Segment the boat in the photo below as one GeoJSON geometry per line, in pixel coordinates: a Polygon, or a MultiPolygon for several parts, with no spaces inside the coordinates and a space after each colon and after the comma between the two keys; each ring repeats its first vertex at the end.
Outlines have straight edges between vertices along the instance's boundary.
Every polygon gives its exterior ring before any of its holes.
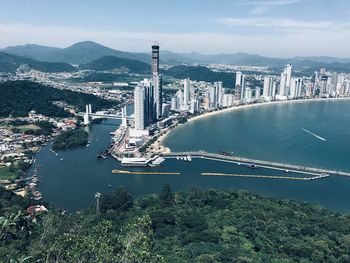
{"type": "Polygon", "coordinates": [[[97,156],[98,159],[107,159],[108,158],[107,154],[103,153],[99,154],[97,156]]]}
{"type": "Polygon", "coordinates": [[[63,161],[63,158],[61,158],[60,161],[63,161]]]}
{"type": "Polygon", "coordinates": [[[187,161],[191,162],[192,160],[191,156],[189,154],[187,157],[187,161]]]}
{"type": "Polygon", "coordinates": [[[161,157],[158,157],[156,158],[150,163],[149,164],[150,167],[154,167],[159,165],[165,161],[165,159],[161,157]]]}
{"type": "Polygon", "coordinates": [[[58,156],[58,153],[54,154],[57,156],[58,156]]]}
{"type": "Polygon", "coordinates": [[[180,160],[179,156],[176,156],[176,159],[179,160],[180,160]]]}

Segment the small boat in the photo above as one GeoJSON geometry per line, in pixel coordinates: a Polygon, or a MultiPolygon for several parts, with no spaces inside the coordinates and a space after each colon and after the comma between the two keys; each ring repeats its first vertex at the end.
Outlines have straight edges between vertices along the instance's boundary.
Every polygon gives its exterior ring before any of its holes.
{"type": "Polygon", "coordinates": [[[58,156],[58,153],[54,154],[57,156],[58,156]]]}
{"type": "Polygon", "coordinates": [[[63,161],[63,158],[61,158],[60,161],[63,161]]]}
{"type": "Polygon", "coordinates": [[[176,159],[179,160],[180,160],[179,156],[177,156],[176,159]]]}
{"type": "Polygon", "coordinates": [[[192,160],[191,156],[189,154],[187,157],[187,161],[191,162],[192,160]]]}
{"type": "Polygon", "coordinates": [[[91,144],[87,144],[86,147],[89,147],[90,145],[91,144]]]}

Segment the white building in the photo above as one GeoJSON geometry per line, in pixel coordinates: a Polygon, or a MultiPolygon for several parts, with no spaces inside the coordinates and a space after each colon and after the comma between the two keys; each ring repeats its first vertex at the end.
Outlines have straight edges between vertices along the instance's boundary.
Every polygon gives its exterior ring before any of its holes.
{"type": "Polygon", "coordinates": [[[271,93],[270,90],[270,86],[271,78],[267,76],[264,77],[263,90],[263,97],[268,98],[266,97],[270,97],[271,93]]]}
{"type": "Polygon", "coordinates": [[[140,86],[136,86],[134,92],[134,111],[135,125],[135,129],[138,130],[144,130],[145,128],[145,121],[144,123],[145,117],[145,89],[144,87],[139,85],[140,86]]]}
{"type": "Polygon", "coordinates": [[[232,94],[225,94],[223,95],[223,99],[222,106],[225,107],[230,107],[234,105],[234,95],[232,94]]]}
{"type": "Polygon", "coordinates": [[[185,79],[184,80],[184,104],[182,105],[187,106],[188,106],[190,101],[190,82],[189,78],[185,79]]]}
{"type": "Polygon", "coordinates": [[[256,87],[255,92],[255,99],[258,100],[260,99],[261,88],[260,87],[256,87]]]}

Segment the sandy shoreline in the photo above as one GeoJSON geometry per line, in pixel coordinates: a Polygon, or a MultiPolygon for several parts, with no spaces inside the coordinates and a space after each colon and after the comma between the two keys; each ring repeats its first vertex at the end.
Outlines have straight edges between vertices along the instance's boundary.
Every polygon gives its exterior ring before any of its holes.
{"type": "MultiPolygon", "coordinates": [[[[166,138],[171,132],[177,128],[187,124],[187,123],[191,123],[198,120],[211,117],[220,114],[230,112],[258,107],[266,105],[282,104],[293,103],[304,103],[311,102],[328,101],[349,100],[350,100],[350,97],[343,97],[341,98],[320,98],[306,99],[294,100],[276,101],[266,102],[251,104],[244,105],[234,106],[227,108],[205,113],[191,118],[184,124],[180,124],[160,136],[157,141],[159,141],[159,145],[161,145],[165,147],[163,144],[166,138]]],[[[170,151],[169,147],[167,149],[170,151]]]]}

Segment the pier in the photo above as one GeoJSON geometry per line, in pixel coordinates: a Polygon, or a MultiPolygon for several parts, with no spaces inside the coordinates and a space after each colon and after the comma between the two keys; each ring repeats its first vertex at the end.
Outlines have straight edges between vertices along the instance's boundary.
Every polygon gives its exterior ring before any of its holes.
{"type": "Polygon", "coordinates": [[[140,175],[179,175],[182,173],[176,172],[148,172],[138,171],[120,170],[115,169],[111,171],[113,172],[111,173],[116,174],[123,174],[140,175]]]}
{"type": "Polygon", "coordinates": [[[277,176],[263,175],[259,175],[249,174],[251,175],[245,174],[234,174],[216,173],[201,173],[202,176],[218,176],[237,177],[255,178],[270,179],[276,179],[295,180],[300,180],[304,181],[321,179],[324,178],[329,177],[329,175],[328,174],[315,176],[311,177],[302,177],[282,176],[277,176]]]}
{"type": "Polygon", "coordinates": [[[350,172],[339,171],[335,170],[311,167],[282,163],[266,161],[242,157],[231,155],[227,155],[215,153],[210,153],[203,151],[193,151],[191,152],[179,152],[161,153],[161,156],[165,158],[173,158],[186,156],[190,156],[193,158],[200,158],[210,160],[232,163],[243,165],[254,168],[259,168],[259,167],[277,170],[280,170],[286,172],[293,172],[311,175],[314,177],[308,177],[313,180],[327,177],[332,175],[339,176],[350,176],[350,172]]]}

